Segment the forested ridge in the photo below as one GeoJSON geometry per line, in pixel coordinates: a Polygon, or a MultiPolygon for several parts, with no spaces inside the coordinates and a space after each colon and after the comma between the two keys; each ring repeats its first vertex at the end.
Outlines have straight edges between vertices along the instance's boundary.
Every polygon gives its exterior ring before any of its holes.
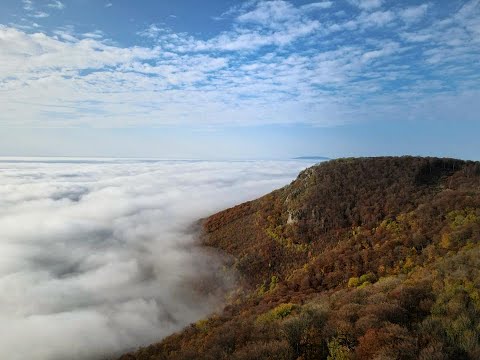
{"type": "Polygon", "coordinates": [[[406,156],[331,160],[305,170],[291,184],[253,201],[222,211],[202,221],[201,243],[228,253],[233,260],[229,264],[238,274],[237,288],[228,295],[224,311],[196,323],[158,343],[121,356],[121,360],[212,359],[378,359],[480,359],[480,162],[406,156]]]}

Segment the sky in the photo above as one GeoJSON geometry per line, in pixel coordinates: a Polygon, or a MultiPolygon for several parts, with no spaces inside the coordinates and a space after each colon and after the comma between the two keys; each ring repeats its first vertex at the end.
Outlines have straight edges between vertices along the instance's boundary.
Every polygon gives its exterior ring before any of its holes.
{"type": "Polygon", "coordinates": [[[188,158],[284,158],[309,155],[334,157],[413,154],[479,159],[480,109],[480,0],[396,1],[387,0],[289,1],[199,1],[189,0],[164,1],[152,0],[1,0],[0,12],[0,156],[90,156],[188,158]]]}

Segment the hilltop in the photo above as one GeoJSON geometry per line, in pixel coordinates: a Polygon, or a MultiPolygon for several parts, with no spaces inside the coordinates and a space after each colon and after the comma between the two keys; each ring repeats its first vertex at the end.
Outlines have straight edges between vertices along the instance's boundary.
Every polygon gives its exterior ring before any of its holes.
{"type": "Polygon", "coordinates": [[[228,253],[233,260],[230,265],[239,275],[237,290],[229,295],[225,309],[220,313],[198,322],[156,344],[125,355],[120,359],[424,359],[480,359],[480,163],[451,159],[408,157],[384,157],[380,158],[341,159],[325,162],[305,170],[291,184],[255,200],[225,210],[202,221],[201,243],[228,253]]]}

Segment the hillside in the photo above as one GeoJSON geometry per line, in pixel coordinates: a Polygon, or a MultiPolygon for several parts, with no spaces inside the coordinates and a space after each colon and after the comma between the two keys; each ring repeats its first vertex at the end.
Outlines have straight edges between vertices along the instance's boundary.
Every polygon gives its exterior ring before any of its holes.
{"type": "Polygon", "coordinates": [[[405,157],[332,160],[305,170],[292,183],[261,198],[223,211],[203,220],[202,244],[223,250],[234,258],[231,265],[239,274],[237,290],[230,295],[223,312],[194,324],[156,344],[125,355],[121,359],[365,359],[480,359],[480,163],[449,159],[405,157]]]}

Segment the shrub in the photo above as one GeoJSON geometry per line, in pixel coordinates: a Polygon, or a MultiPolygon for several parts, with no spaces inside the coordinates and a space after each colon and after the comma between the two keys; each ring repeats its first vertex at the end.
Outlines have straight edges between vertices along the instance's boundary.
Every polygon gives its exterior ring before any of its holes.
{"type": "Polygon", "coordinates": [[[347,346],[343,344],[341,337],[334,337],[329,341],[327,347],[328,345],[329,356],[328,354],[327,360],[348,360],[352,358],[352,351],[347,346]]]}
{"type": "Polygon", "coordinates": [[[359,279],[359,283],[362,284],[366,282],[374,283],[377,279],[377,278],[374,273],[369,272],[369,273],[362,275],[359,279]]]}
{"type": "Polygon", "coordinates": [[[361,275],[358,279],[358,277],[351,277],[348,282],[348,287],[364,287],[373,283],[376,282],[377,278],[375,274],[374,274],[370,272],[369,273],[361,275]]]}
{"type": "Polygon", "coordinates": [[[272,322],[273,321],[285,318],[290,315],[295,308],[295,305],[290,303],[285,303],[280,305],[279,305],[273,309],[257,317],[257,322],[260,323],[272,322]]]}
{"type": "Polygon", "coordinates": [[[348,282],[348,287],[358,287],[360,285],[359,278],[357,277],[351,277],[348,282]]]}

